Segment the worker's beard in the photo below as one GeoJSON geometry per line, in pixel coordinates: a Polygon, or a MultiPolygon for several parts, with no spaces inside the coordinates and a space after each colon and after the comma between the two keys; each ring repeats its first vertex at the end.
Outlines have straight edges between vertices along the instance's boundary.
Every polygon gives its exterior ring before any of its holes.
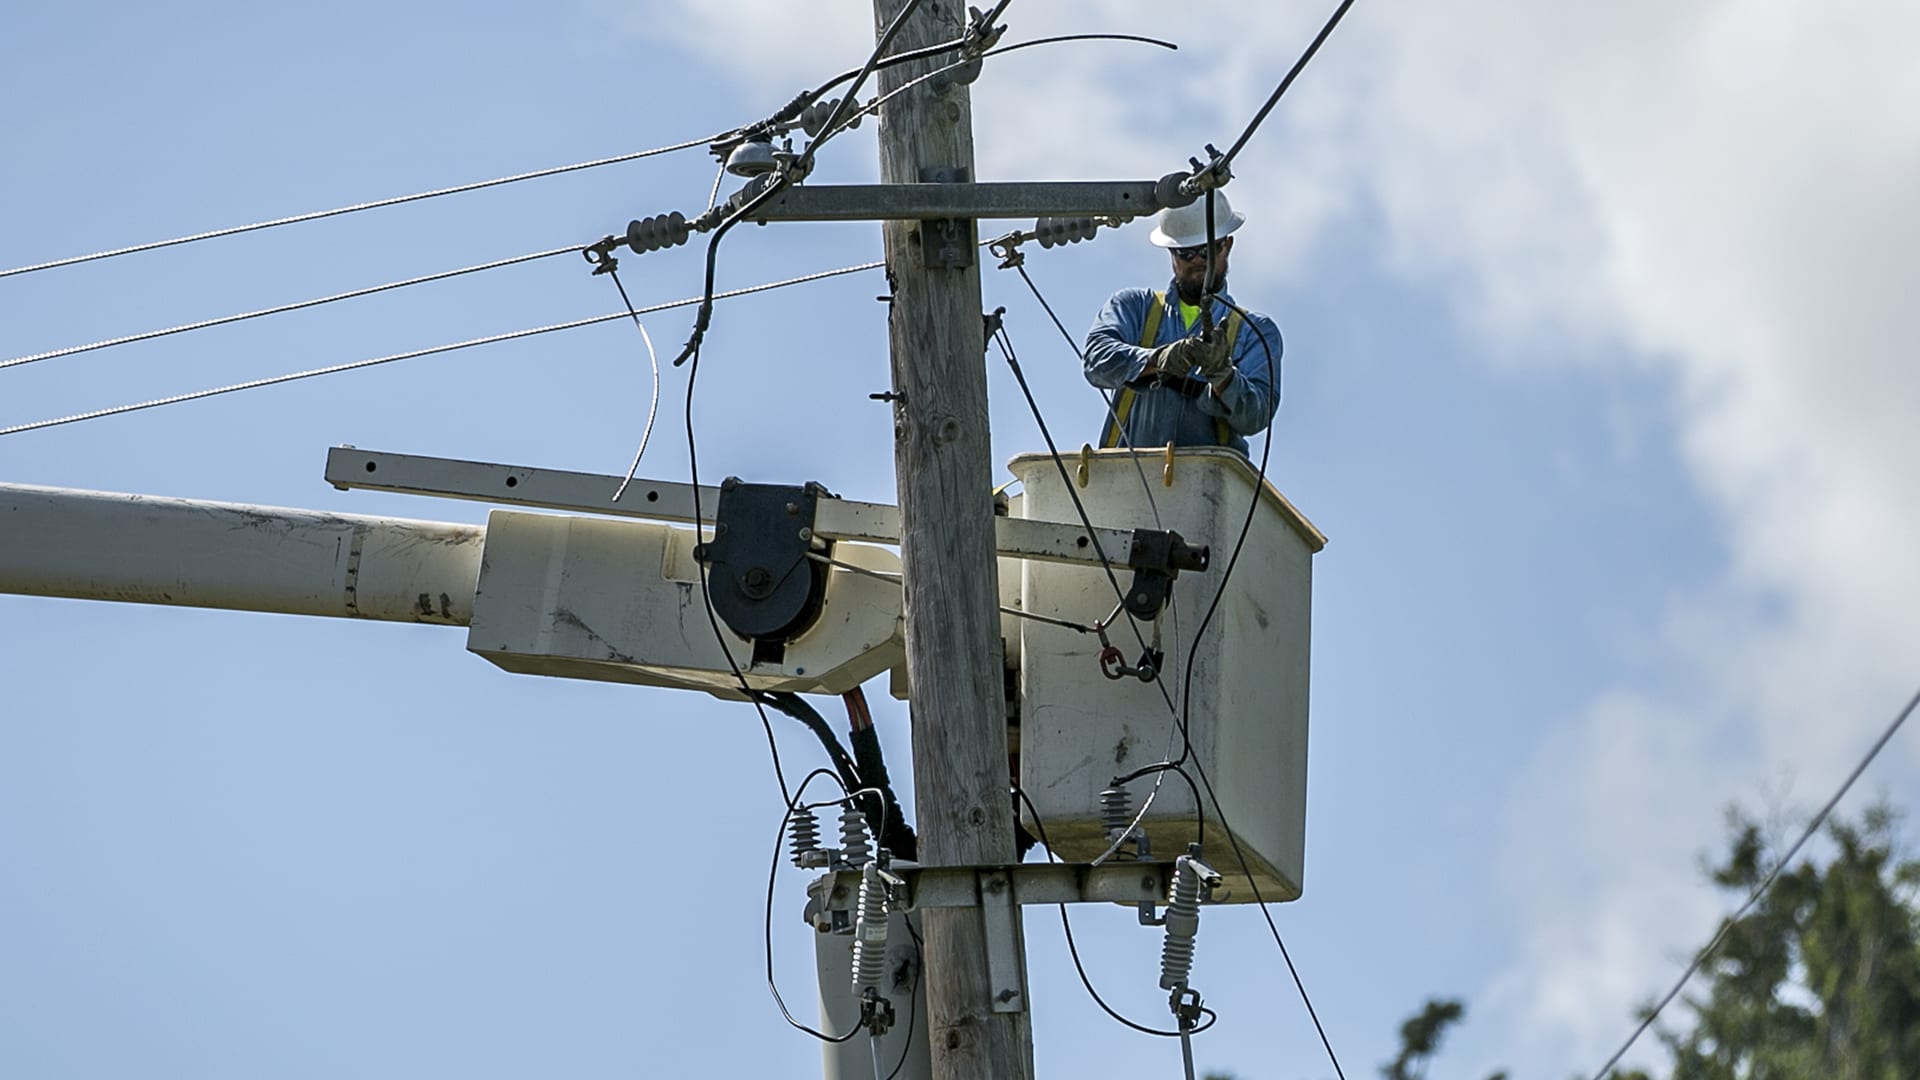
{"type": "MultiPolygon", "coordinates": [[[[1192,279],[1176,279],[1175,285],[1181,301],[1189,305],[1198,306],[1203,296],[1202,284],[1203,275],[1192,279]]],[[[1220,273],[1214,279],[1213,292],[1218,294],[1226,292],[1226,274],[1220,273]]]]}

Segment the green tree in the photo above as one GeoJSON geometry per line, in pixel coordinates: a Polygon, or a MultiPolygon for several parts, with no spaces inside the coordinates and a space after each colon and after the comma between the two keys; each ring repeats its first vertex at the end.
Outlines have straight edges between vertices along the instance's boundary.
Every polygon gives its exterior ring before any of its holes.
{"type": "MultiPolygon", "coordinates": [[[[1834,821],[1827,829],[1834,851],[1823,866],[1807,862],[1783,872],[1765,897],[1729,929],[1719,949],[1700,968],[1705,991],[1683,996],[1694,1022],[1685,1031],[1660,1033],[1673,1058],[1672,1080],[1763,1080],[1816,1077],[1838,1080],[1910,1080],[1920,1068],[1920,906],[1914,902],[1920,864],[1897,855],[1895,812],[1882,804],[1866,810],[1857,822],[1834,821]]],[[[1713,882],[1743,898],[1760,884],[1776,858],[1758,823],[1731,811],[1732,849],[1723,864],[1710,869],[1713,882]]]]}
{"type": "MultiPolygon", "coordinates": [[[[1401,1050],[1393,1061],[1381,1067],[1381,1073],[1385,1080],[1424,1080],[1431,1060],[1438,1050],[1447,1030],[1464,1019],[1466,1006],[1459,999],[1434,999],[1426,1000],[1420,1011],[1402,1023],[1400,1030],[1401,1050]]],[[[1493,1075],[1489,1080],[1506,1080],[1506,1074],[1502,1072],[1493,1075]]]]}
{"type": "MultiPolygon", "coordinates": [[[[1878,804],[1851,822],[1835,818],[1826,829],[1833,851],[1824,861],[1808,860],[1782,872],[1764,897],[1730,927],[1665,1019],[1674,1024],[1653,1029],[1671,1056],[1670,1070],[1613,1072],[1609,1080],[1908,1080],[1920,1077],[1920,862],[1903,856],[1897,842],[1898,813],[1878,804]]],[[[1760,826],[1737,810],[1729,810],[1730,846],[1724,861],[1707,869],[1713,883],[1742,902],[1758,888],[1779,857],[1760,826]]],[[[1401,1026],[1401,1054],[1380,1070],[1386,1080],[1421,1080],[1447,1029],[1464,1019],[1465,1007],[1458,999],[1433,999],[1401,1026]]]]}

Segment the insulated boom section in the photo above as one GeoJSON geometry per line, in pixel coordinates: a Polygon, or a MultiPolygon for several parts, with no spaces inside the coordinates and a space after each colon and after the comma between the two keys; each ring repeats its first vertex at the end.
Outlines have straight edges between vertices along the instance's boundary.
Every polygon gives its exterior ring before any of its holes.
{"type": "Polygon", "coordinates": [[[465,626],[470,621],[485,532],[480,526],[329,513],[306,510],[20,485],[0,485],[0,593],[465,626]]]}

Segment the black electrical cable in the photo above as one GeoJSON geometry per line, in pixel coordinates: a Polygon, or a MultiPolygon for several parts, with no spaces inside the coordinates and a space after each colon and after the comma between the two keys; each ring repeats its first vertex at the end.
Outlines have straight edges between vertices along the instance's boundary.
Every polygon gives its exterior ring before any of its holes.
{"type": "Polygon", "coordinates": [[[1799,837],[1778,861],[1772,870],[1735,913],[1721,922],[1713,938],[1697,954],[1662,1000],[1643,1016],[1642,1021],[1625,1042],[1594,1075],[1593,1080],[1603,1080],[1643,1033],[1650,1027],[1661,1011],[1675,999],[1689,979],[1715,951],[1730,931],[1771,887],[1784,869],[1794,860],[1802,846],[1814,835],[1850,789],[1920,704],[1920,692],[1916,692],[1842,783],[1838,789],[1806,826],[1799,837]]]}
{"type": "MultiPolygon", "coordinates": [[[[1266,427],[1262,456],[1257,468],[1256,482],[1248,511],[1212,599],[1194,633],[1183,677],[1181,710],[1183,736],[1188,731],[1187,722],[1190,712],[1195,660],[1206,629],[1217,611],[1241,555],[1260,504],[1260,494],[1265,485],[1273,439],[1272,422],[1270,417],[1266,427]]],[[[1272,349],[1247,311],[1216,295],[1214,299],[1241,316],[1244,327],[1251,330],[1266,352],[1269,371],[1277,381],[1274,390],[1276,411],[1280,389],[1277,383],[1279,375],[1272,349]]],[[[1173,763],[1184,763],[1192,751],[1191,739],[1188,735],[1181,754],[1173,763]]]]}
{"type": "Polygon", "coordinates": [[[568,246],[513,257],[277,306],[98,341],[0,360],[0,369],[8,368],[138,342],[309,308],[411,286],[546,258],[577,251],[578,246],[568,246]]]}
{"type": "Polygon", "coordinates": [[[1200,797],[1200,791],[1192,776],[1188,774],[1180,764],[1171,762],[1157,762],[1134,770],[1121,776],[1113,777],[1112,786],[1119,786],[1148,775],[1158,775],[1170,772],[1179,776],[1189,787],[1195,808],[1196,828],[1195,842],[1204,845],[1206,833],[1205,826],[1204,804],[1200,797]]]}
{"type": "Polygon", "coordinates": [[[634,160],[706,145],[724,136],[712,136],[656,148],[589,161],[517,174],[505,177],[286,217],[241,226],[229,227],[166,240],[146,243],[8,269],[0,271],[1,278],[227,236],[455,194],[634,160]]]}
{"type": "MultiPolygon", "coordinates": [[[[1014,268],[1068,345],[1084,363],[1084,353],[1079,343],[1074,340],[1062,321],[1028,274],[1023,264],[1015,263],[1014,268]]],[[[1102,389],[1101,396],[1109,418],[1114,425],[1118,440],[1130,451],[1135,449],[1125,432],[1114,407],[1112,398],[1102,389]]],[[[1158,526],[1158,510],[1151,489],[1142,470],[1141,475],[1143,490],[1154,511],[1158,526]]],[[[1140,465],[1136,456],[1136,469],[1140,465]]]]}
{"type": "Polygon", "coordinates": [[[1261,894],[1248,861],[1230,826],[1226,822],[1224,811],[1205,769],[1197,757],[1193,763],[1209,799],[1213,805],[1236,859],[1267,925],[1326,1052],[1340,1080],[1346,1080],[1342,1068],[1296,966],[1274,922],[1267,902],[1261,894]]]}
{"type": "Polygon", "coordinates": [[[802,779],[799,787],[786,800],[786,806],[777,835],[769,871],[764,916],[764,950],[767,987],[784,1019],[794,1028],[826,1043],[845,1043],[864,1030],[859,1025],[840,1036],[829,1036],[794,1018],[778,989],[774,973],[771,924],[775,887],[782,847],[787,837],[788,822],[797,811],[827,805],[834,805],[844,800],[832,800],[818,804],[802,804],[797,802],[813,779],[823,776],[838,779],[830,769],[815,769],[802,779]]]}
{"type": "Polygon", "coordinates": [[[1179,46],[1164,40],[1141,35],[1109,33],[1084,33],[1053,36],[1026,41],[990,50],[973,59],[958,61],[926,73],[896,87],[858,109],[854,116],[840,122],[830,133],[837,134],[853,126],[854,117],[867,114],[876,114],[886,101],[921,84],[969,65],[977,61],[1036,46],[1059,43],[1102,40],[1123,41],[1150,44],[1176,51],[1179,46]]]}
{"type": "Polygon", "coordinates": [[[910,993],[906,1038],[903,1042],[900,1057],[894,1068],[887,1075],[886,1080],[895,1080],[903,1068],[911,1049],[917,1017],[917,1004],[924,978],[924,945],[910,915],[903,920],[915,945],[915,974],[913,987],[910,993]]]}
{"type": "MultiPolygon", "coordinates": [[[[799,721],[813,733],[822,745],[844,789],[850,791],[866,786],[862,772],[849,752],[842,746],[832,728],[821,714],[797,694],[789,692],[755,692],[753,696],[755,700],[799,721]]],[[[868,814],[878,821],[879,815],[868,814]]]]}
{"type": "MultiPolygon", "coordinates": [[[[1096,530],[1074,485],[1024,375],[1003,322],[996,331],[992,339],[1005,358],[1036,419],[1037,425],[1060,473],[1065,488],[1087,533],[1087,537],[1117,597],[1121,599],[1123,612],[1126,590],[1119,582],[1111,559],[1100,542],[1096,530]]],[[[1143,651],[1148,651],[1148,646],[1134,619],[1128,614],[1127,622],[1143,651]]],[[[1168,698],[1169,709],[1173,705],[1168,698]]]]}
{"type": "MultiPolygon", "coordinates": [[[[674,366],[690,360],[684,413],[697,536],[705,527],[697,460],[697,440],[693,416],[694,392],[698,373],[701,346],[712,315],[718,246],[727,231],[753,209],[781,190],[782,184],[770,182],[758,196],[749,200],[721,224],[708,244],[703,295],[694,330],[674,366]]],[[[764,705],[754,695],[743,672],[728,646],[713,605],[707,566],[704,560],[695,560],[699,570],[703,603],[714,638],[741,688],[754,705],[765,730],[775,775],[784,796],[791,802],[780,761],[774,733],[764,705]]],[[[881,35],[864,68],[869,72],[922,0],[909,0],[881,35]]],[[[852,98],[864,78],[863,74],[845,97],[852,98]]],[[[802,159],[808,161],[821,140],[816,140],[802,159]]]]}
{"type": "MultiPolygon", "coordinates": [[[[742,205],[723,220],[709,240],[705,259],[703,301],[697,313],[693,331],[672,365],[677,367],[690,361],[694,365],[689,375],[689,392],[697,369],[700,346],[710,325],[719,245],[729,231],[754,210],[772,199],[791,182],[785,178],[792,174],[770,173],[758,193],[745,200],[742,205]]],[[[822,135],[809,144],[794,167],[794,172],[803,176],[810,168],[814,154],[837,132],[830,126],[836,122],[888,46],[922,0],[909,0],[883,32],[853,85],[836,106],[822,135]]]]}
{"type": "Polygon", "coordinates": [[[1240,136],[1223,157],[1222,164],[1229,164],[1251,137],[1331,33],[1352,5],[1354,0],[1343,0],[1312,42],[1281,81],[1267,101],[1258,112],[1240,136]]]}
{"type": "MultiPolygon", "coordinates": [[[[1058,905],[1066,942],[1077,973],[1085,988],[1097,1005],[1112,1019],[1137,1032],[1155,1037],[1180,1038],[1182,1032],[1155,1029],[1129,1019],[1110,1006],[1094,987],[1086,971],[1077,949],[1067,912],[1067,905],[1063,903],[1058,905]]],[[[1034,805],[1023,789],[1016,787],[1014,792],[1025,805],[1036,826],[1040,841],[1047,849],[1049,862],[1058,861],[1044,828],[1044,824],[1034,805]]],[[[1189,1031],[1188,1035],[1198,1034],[1207,1030],[1218,1020],[1217,1012],[1203,1007],[1202,1011],[1212,1016],[1205,1024],[1189,1031]]]]}

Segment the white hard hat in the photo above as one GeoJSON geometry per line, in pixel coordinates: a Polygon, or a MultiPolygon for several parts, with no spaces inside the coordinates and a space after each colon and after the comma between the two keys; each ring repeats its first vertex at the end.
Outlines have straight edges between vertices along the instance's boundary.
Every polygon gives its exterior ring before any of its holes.
{"type": "MultiPolygon", "coordinates": [[[[1185,206],[1170,208],[1161,213],[1150,235],[1151,243],[1166,248],[1184,248],[1201,246],[1207,243],[1206,202],[1202,198],[1185,206]]],[[[1230,235],[1246,221],[1244,215],[1233,210],[1225,193],[1215,189],[1205,197],[1214,200],[1214,234],[1216,239],[1230,235]]]]}

